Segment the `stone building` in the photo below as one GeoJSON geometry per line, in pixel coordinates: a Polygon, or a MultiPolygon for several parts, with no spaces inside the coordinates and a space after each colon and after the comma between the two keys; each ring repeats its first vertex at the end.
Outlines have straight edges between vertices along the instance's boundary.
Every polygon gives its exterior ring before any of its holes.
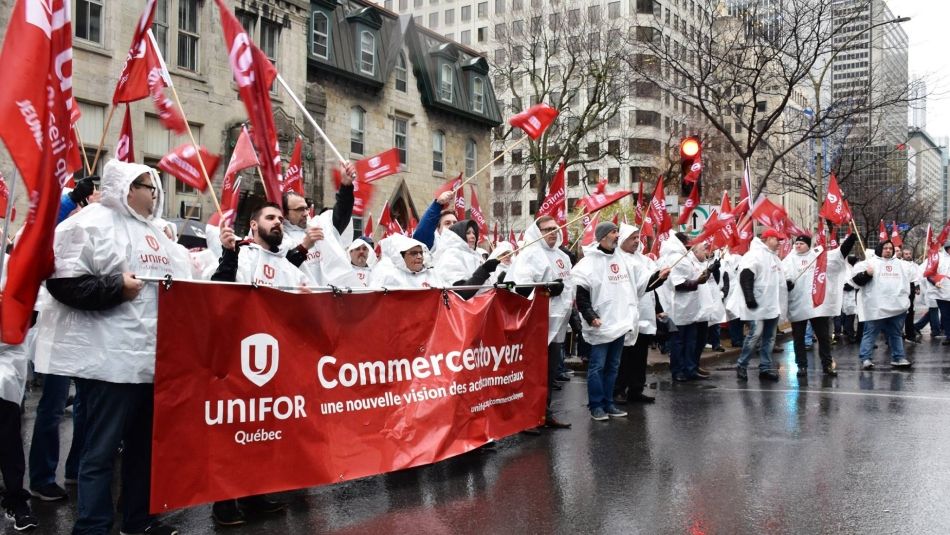
{"type": "MultiPolygon", "coordinates": [[[[240,0],[229,2],[241,23],[347,159],[372,155],[402,143],[408,160],[403,172],[379,182],[370,209],[378,218],[383,202],[392,202],[407,217],[421,215],[439,184],[489,157],[490,128],[500,123],[484,62],[474,51],[414,26],[411,21],[372,3],[355,0],[240,0]],[[438,81],[432,57],[451,57],[454,102],[441,103],[430,100],[438,81]],[[471,112],[472,78],[482,76],[483,113],[471,112]],[[356,107],[362,108],[362,122],[353,129],[356,107]],[[433,150],[434,132],[441,133],[439,150],[433,150]],[[320,58],[321,46],[327,47],[330,59],[320,58]],[[441,170],[433,163],[441,152],[441,170]],[[395,128],[405,128],[405,135],[395,134],[395,128]]],[[[216,4],[205,0],[158,0],[152,28],[197,143],[223,158],[213,180],[217,192],[246,113],[232,77],[216,4]]],[[[145,2],[111,2],[103,0],[72,0],[74,63],[74,93],[83,115],[77,125],[91,166],[98,148],[101,152],[94,173],[113,155],[125,112],[124,104],[112,111],[111,97],[145,2]],[[102,137],[104,123],[110,124],[102,137]]],[[[304,181],[306,194],[318,208],[332,205],[335,191],[329,176],[334,158],[285,90],[275,83],[271,96],[282,156],[287,163],[298,135],[304,137],[304,181]]],[[[166,153],[189,140],[161,128],[150,99],[130,104],[135,160],[153,165],[166,153]]],[[[215,211],[212,199],[169,176],[162,176],[167,196],[164,217],[206,220],[215,211]]],[[[243,172],[241,217],[263,199],[263,188],[254,169],[243,172]]],[[[0,38],[5,37],[14,0],[0,0],[0,38]]],[[[0,148],[0,170],[10,179],[14,165],[5,150],[0,148]]],[[[14,195],[22,213],[26,213],[23,194],[14,195]]]]}

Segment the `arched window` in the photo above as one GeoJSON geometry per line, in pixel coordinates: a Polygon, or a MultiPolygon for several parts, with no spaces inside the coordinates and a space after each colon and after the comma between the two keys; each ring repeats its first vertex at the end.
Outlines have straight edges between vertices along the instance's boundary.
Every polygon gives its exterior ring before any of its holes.
{"type": "Polygon", "coordinates": [[[477,159],[477,144],[473,139],[469,138],[466,143],[465,154],[465,177],[471,177],[476,173],[477,159]]]}
{"type": "Polygon", "coordinates": [[[351,107],[350,121],[351,127],[350,152],[360,154],[364,154],[364,124],[365,112],[360,106],[351,107]]]}
{"type": "Polygon", "coordinates": [[[433,171],[438,172],[443,172],[444,168],[445,135],[443,131],[441,131],[435,131],[432,135],[433,165],[433,171]]]}
{"type": "Polygon", "coordinates": [[[404,54],[400,53],[397,57],[396,65],[394,69],[395,73],[395,89],[402,92],[407,92],[407,87],[408,71],[404,54]]]}
{"type": "Polygon", "coordinates": [[[311,54],[324,59],[328,59],[329,45],[329,25],[327,15],[320,11],[313,11],[312,17],[311,54]]]}
{"type": "Polygon", "coordinates": [[[360,34],[360,71],[371,76],[375,74],[375,36],[370,31],[362,31],[360,34]]]}

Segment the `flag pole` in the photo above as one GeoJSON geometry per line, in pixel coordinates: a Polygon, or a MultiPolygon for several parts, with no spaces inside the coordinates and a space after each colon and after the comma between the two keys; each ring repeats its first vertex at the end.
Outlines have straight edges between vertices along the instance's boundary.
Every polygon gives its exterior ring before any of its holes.
{"type": "Polygon", "coordinates": [[[115,110],[117,106],[113,104],[110,109],[110,112],[104,125],[96,152],[91,169],[95,169],[98,162],[107,131],[111,123],[115,110]]]}
{"type": "MultiPolygon", "coordinates": [[[[200,170],[205,180],[217,212],[222,217],[224,215],[212,183],[207,171],[198,145],[194,137],[184,109],[182,105],[174,85],[170,79],[167,79],[168,85],[172,92],[173,98],[181,114],[184,121],[189,139],[196,152],[200,170]]],[[[163,73],[167,73],[167,67],[158,45],[150,28],[146,32],[149,38],[159,60],[163,73]]]]}
{"type": "Polygon", "coordinates": [[[862,258],[867,259],[866,249],[860,234],[852,216],[850,223],[859,242],[861,248],[862,258]]]}
{"type": "MultiPolygon", "coordinates": [[[[9,224],[13,206],[18,172],[16,167],[14,167],[13,179],[10,185],[6,210],[4,217],[4,223],[2,231],[2,235],[3,253],[6,254],[6,248],[7,248],[9,224]]],[[[2,280],[4,271],[4,267],[6,263],[2,261],[2,256],[0,256],[0,280],[2,280]]]]}
{"type": "Polygon", "coordinates": [[[89,165],[89,163],[84,144],[81,136],[78,129],[75,124],[72,127],[77,139],[80,146],[82,156],[85,167],[86,168],[87,176],[92,175],[92,169],[89,165]]]}
{"type": "Polygon", "coordinates": [[[484,171],[490,167],[496,162],[511,152],[529,138],[529,136],[525,135],[524,136],[494,158],[481,168],[473,173],[470,177],[468,177],[457,187],[452,189],[453,193],[457,191],[484,171]]]}
{"type": "Polygon", "coordinates": [[[325,133],[299,99],[280,74],[277,72],[276,79],[288,93],[293,101],[303,113],[305,117],[318,134],[332,151],[341,164],[345,165],[349,163],[330,140],[325,133]]]}

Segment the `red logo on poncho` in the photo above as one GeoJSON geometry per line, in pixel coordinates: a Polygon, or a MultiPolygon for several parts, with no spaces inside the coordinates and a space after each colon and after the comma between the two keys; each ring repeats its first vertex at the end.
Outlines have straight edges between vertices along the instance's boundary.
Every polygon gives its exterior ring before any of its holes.
{"type": "Polygon", "coordinates": [[[892,266],[888,265],[887,267],[886,265],[886,269],[888,272],[892,271],[892,266]]]}
{"type": "Polygon", "coordinates": [[[564,269],[565,266],[563,260],[561,259],[557,259],[556,264],[558,268],[563,269],[564,269]]]}
{"type": "Polygon", "coordinates": [[[269,265],[264,265],[263,268],[263,273],[265,277],[269,279],[273,279],[275,275],[275,271],[273,267],[269,265]]]}
{"type": "Polygon", "coordinates": [[[154,236],[148,235],[147,237],[146,235],[146,240],[149,247],[155,251],[158,251],[160,247],[158,242],[156,238],[154,236]]]}
{"type": "Polygon", "coordinates": [[[619,266],[616,264],[610,264],[610,268],[613,273],[615,274],[619,273],[619,266]]]}

